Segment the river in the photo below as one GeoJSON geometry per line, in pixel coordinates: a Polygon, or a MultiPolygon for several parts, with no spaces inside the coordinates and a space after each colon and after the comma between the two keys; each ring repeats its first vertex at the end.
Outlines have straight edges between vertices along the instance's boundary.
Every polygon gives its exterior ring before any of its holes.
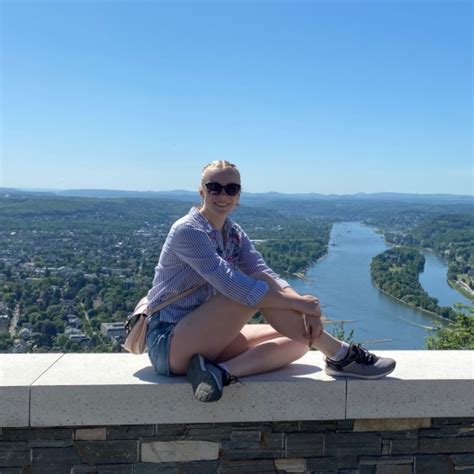
{"type": "Polygon", "coordinates": [[[419,280],[423,288],[432,296],[436,297],[439,301],[439,305],[444,306],[452,306],[456,303],[459,303],[467,305],[472,304],[470,300],[447,284],[447,267],[443,260],[438,256],[429,252],[422,252],[425,258],[425,266],[424,270],[420,275],[419,280]]]}
{"type": "MultiPolygon", "coordinates": [[[[401,303],[382,293],[374,286],[370,274],[370,264],[372,257],[388,249],[383,237],[372,228],[355,222],[334,223],[331,233],[328,254],[309,269],[305,279],[291,279],[290,284],[300,293],[314,294],[320,298],[324,313],[330,320],[351,321],[343,325],[346,333],[354,329],[354,342],[361,342],[370,349],[425,349],[425,339],[430,333],[429,329],[440,319],[401,303]]],[[[429,287],[425,288],[431,296],[437,297],[442,305],[449,305],[457,301],[469,302],[461,294],[451,289],[446,281],[446,265],[434,255],[425,253],[426,264],[421,283],[429,281],[429,287]]]]}

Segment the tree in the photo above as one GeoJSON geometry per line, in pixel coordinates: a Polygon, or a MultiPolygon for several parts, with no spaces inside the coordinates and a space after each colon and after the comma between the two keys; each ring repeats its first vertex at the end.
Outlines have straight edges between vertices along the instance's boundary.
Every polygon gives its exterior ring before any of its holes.
{"type": "Polygon", "coordinates": [[[452,350],[457,349],[470,350],[474,350],[474,306],[469,307],[469,308],[469,314],[465,315],[459,311],[455,313],[455,318],[453,322],[445,328],[439,325],[433,330],[434,334],[426,339],[426,346],[428,349],[441,350],[452,350]]]}
{"type": "Polygon", "coordinates": [[[8,332],[2,332],[4,331],[0,332],[0,351],[3,351],[8,350],[11,348],[12,342],[11,338],[8,332]]]}

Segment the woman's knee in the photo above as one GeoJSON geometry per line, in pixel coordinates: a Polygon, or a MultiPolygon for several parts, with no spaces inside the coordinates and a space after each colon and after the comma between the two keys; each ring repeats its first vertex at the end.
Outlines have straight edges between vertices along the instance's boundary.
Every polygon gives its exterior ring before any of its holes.
{"type": "Polygon", "coordinates": [[[296,355],[296,360],[304,356],[309,350],[309,345],[296,341],[292,341],[294,346],[294,350],[296,355]]]}
{"type": "Polygon", "coordinates": [[[215,360],[238,335],[245,324],[253,313],[253,310],[220,294],[217,294],[194,311],[183,318],[178,322],[174,330],[170,346],[170,367],[173,373],[180,374],[185,373],[188,364],[192,356],[198,353],[211,360],[215,360]]]}

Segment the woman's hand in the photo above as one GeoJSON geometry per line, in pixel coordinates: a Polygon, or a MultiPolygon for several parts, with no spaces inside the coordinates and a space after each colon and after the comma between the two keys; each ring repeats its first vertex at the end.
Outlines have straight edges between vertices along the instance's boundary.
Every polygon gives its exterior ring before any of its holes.
{"type": "Polygon", "coordinates": [[[310,349],[315,341],[318,337],[319,338],[324,329],[322,322],[320,317],[310,316],[312,315],[303,314],[303,319],[304,323],[305,331],[304,337],[308,339],[308,345],[310,349]]]}
{"type": "Polygon", "coordinates": [[[311,295],[302,295],[304,296],[299,296],[296,302],[297,306],[295,310],[306,315],[311,316],[318,318],[322,317],[321,316],[321,312],[320,303],[319,299],[311,295]]]}

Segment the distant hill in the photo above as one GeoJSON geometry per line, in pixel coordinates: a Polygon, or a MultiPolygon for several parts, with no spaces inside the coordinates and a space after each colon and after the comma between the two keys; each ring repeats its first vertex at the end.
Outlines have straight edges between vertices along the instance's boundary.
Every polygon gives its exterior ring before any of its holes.
{"type": "MultiPolygon", "coordinates": [[[[474,203],[474,196],[446,194],[425,194],[393,193],[389,192],[379,193],[333,194],[326,195],[315,193],[289,194],[276,192],[258,193],[242,192],[242,202],[249,204],[282,201],[325,201],[344,200],[367,201],[390,201],[422,203],[444,203],[448,204],[461,203],[465,204],[474,203]]],[[[192,202],[200,200],[197,191],[178,190],[168,191],[135,191],[88,189],[64,190],[47,190],[4,188],[0,187],[0,196],[11,195],[61,196],[66,197],[113,198],[129,198],[154,199],[158,198],[192,202]]]]}

